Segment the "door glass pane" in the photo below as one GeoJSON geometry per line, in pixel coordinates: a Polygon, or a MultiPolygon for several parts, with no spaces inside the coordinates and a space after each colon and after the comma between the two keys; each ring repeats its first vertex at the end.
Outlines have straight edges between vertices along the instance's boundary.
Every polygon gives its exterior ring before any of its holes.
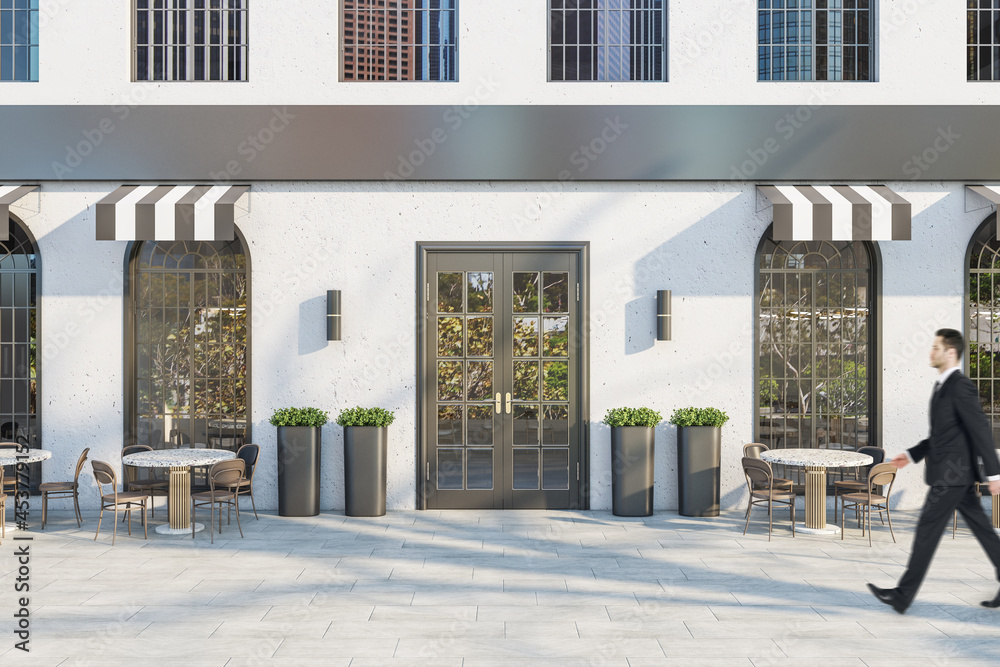
{"type": "Polygon", "coordinates": [[[438,272],[438,312],[445,313],[453,313],[462,311],[463,299],[463,284],[461,272],[438,272]]]}
{"type": "Polygon", "coordinates": [[[539,363],[536,361],[515,361],[513,364],[514,371],[513,388],[513,396],[514,400],[519,400],[534,401],[538,400],[539,372],[539,363]]]}
{"type": "Polygon", "coordinates": [[[461,361],[439,361],[438,364],[437,392],[438,400],[442,401],[463,400],[463,365],[461,361]]]}
{"type": "Polygon", "coordinates": [[[493,488],[493,449],[471,448],[467,450],[467,488],[471,490],[488,490],[493,488]]]}
{"type": "Polygon", "coordinates": [[[463,450],[459,448],[437,448],[437,478],[438,488],[444,490],[458,490],[463,489],[463,450]]]}
{"type": "Polygon", "coordinates": [[[493,272],[468,272],[468,312],[493,312],[492,300],[493,294],[493,272]]]}
{"type": "Polygon", "coordinates": [[[489,405],[468,405],[468,445],[490,445],[494,444],[493,433],[493,420],[494,408],[492,404],[489,405]]]}
{"type": "Polygon", "coordinates": [[[513,445],[530,445],[537,446],[539,443],[539,432],[538,407],[531,405],[514,405],[513,410],[514,421],[513,430],[513,445]]]}
{"type": "Polygon", "coordinates": [[[543,311],[549,313],[564,312],[568,312],[569,292],[568,277],[568,273],[564,272],[546,272],[542,274],[544,278],[543,299],[543,311]]]}
{"type": "Polygon", "coordinates": [[[549,445],[556,444],[568,444],[568,407],[564,405],[544,405],[543,434],[543,444],[549,445]]]}
{"type": "Polygon", "coordinates": [[[543,448],[542,455],[543,464],[542,473],[542,488],[546,490],[565,490],[569,488],[569,450],[565,448],[543,448]]]}
{"type": "Polygon", "coordinates": [[[513,308],[514,312],[538,312],[538,286],[539,274],[535,272],[513,272],[513,308]]]}
{"type": "Polygon", "coordinates": [[[568,356],[568,336],[567,332],[568,322],[568,316],[563,316],[559,317],[543,317],[544,333],[544,355],[563,357],[568,356]]]}
{"type": "Polygon", "coordinates": [[[462,415],[463,407],[459,405],[443,405],[438,407],[438,445],[459,445],[463,444],[462,437],[462,415]]]}
{"type": "Polygon", "coordinates": [[[513,355],[517,357],[530,356],[538,356],[538,317],[515,317],[513,320],[513,355]]]}
{"type": "Polygon", "coordinates": [[[534,448],[514,448],[513,453],[513,490],[530,490],[539,488],[539,450],[534,448]]]}
{"type": "Polygon", "coordinates": [[[438,317],[438,356],[461,356],[463,351],[463,320],[459,317],[438,317]]]}
{"type": "Polygon", "coordinates": [[[467,319],[468,329],[468,356],[493,356],[493,317],[470,317],[467,319]]]}
{"type": "Polygon", "coordinates": [[[568,362],[564,361],[545,361],[543,364],[544,369],[543,386],[543,400],[552,400],[563,401],[568,400],[568,362]]]}
{"type": "Polygon", "coordinates": [[[468,401],[479,401],[491,399],[493,394],[493,361],[470,361],[468,364],[468,401]]]}

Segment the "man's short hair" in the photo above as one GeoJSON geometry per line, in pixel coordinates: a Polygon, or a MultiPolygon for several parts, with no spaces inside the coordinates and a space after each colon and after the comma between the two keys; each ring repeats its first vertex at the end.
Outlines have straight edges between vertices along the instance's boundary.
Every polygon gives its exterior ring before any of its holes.
{"type": "Polygon", "coordinates": [[[964,350],[964,339],[962,335],[959,331],[953,329],[943,328],[935,332],[935,336],[941,337],[944,346],[955,350],[957,359],[961,360],[964,350]]]}

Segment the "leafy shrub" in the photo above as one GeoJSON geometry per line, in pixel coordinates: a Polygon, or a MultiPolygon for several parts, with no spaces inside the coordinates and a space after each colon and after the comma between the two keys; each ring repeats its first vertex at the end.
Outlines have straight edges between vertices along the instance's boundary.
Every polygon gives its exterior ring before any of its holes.
{"type": "Polygon", "coordinates": [[[394,412],[377,407],[371,408],[366,408],[356,407],[342,410],[336,419],[336,423],[341,426],[365,426],[384,427],[388,426],[393,422],[395,417],[394,412]]]}
{"type": "Polygon", "coordinates": [[[270,419],[271,425],[278,426],[297,426],[320,427],[327,423],[329,419],[328,413],[317,408],[307,407],[309,408],[284,408],[276,410],[270,419]]]}
{"type": "Polygon", "coordinates": [[[688,407],[676,409],[670,418],[670,423],[679,426],[705,426],[720,427],[724,425],[729,418],[727,414],[716,408],[700,408],[688,407]]]}
{"type": "Polygon", "coordinates": [[[613,427],[639,426],[650,427],[655,427],[662,419],[661,414],[649,408],[643,407],[639,408],[619,408],[609,409],[602,422],[613,427]]]}

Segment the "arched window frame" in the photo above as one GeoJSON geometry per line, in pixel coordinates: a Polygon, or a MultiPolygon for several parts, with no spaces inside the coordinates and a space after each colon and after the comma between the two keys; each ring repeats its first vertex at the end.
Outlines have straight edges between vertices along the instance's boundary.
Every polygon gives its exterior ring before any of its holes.
{"type": "MultiPolygon", "coordinates": [[[[135,399],[136,391],[136,318],[134,299],[134,292],[137,288],[136,277],[140,253],[145,243],[154,243],[154,241],[131,241],[126,248],[124,262],[124,299],[123,334],[124,350],[123,447],[136,444],[137,414],[135,399]]],[[[245,443],[252,442],[252,424],[250,416],[252,412],[252,319],[253,306],[251,253],[245,238],[239,229],[234,227],[235,236],[242,246],[245,261],[247,314],[245,363],[246,367],[246,420],[245,443]]]]}
{"type": "MultiPolygon", "coordinates": [[[[34,335],[35,339],[35,406],[33,414],[33,423],[29,429],[28,446],[39,449],[42,445],[43,402],[40,398],[42,394],[43,360],[41,340],[42,322],[42,262],[37,241],[26,224],[14,215],[9,213],[8,227],[11,232],[7,244],[15,238],[14,232],[18,231],[24,235],[25,242],[30,245],[31,253],[34,257],[34,266],[31,270],[35,277],[34,299],[35,319],[34,335]]],[[[41,481],[41,463],[29,464],[29,492],[37,493],[37,488],[41,481]]],[[[15,431],[12,439],[20,442],[15,431]]]]}
{"type": "MultiPolygon", "coordinates": [[[[871,291],[869,325],[869,371],[867,375],[869,445],[883,446],[882,429],[882,308],[882,262],[881,253],[877,242],[859,241],[866,252],[869,265],[869,287],[871,291]]],[[[761,442],[760,377],[760,325],[761,257],[768,242],[772,242],[773,224],[762,235],[754,256],[754,304],[752,325],[754,329],[753,380],[753,437],[755,442],[761,442]]],[[[827,481],[831,486],[840,476],[827,474],[827,481]]],[[[794,473],[795,468],[788,468],[785,478],[794,473]]]]}
{"type": "MultiPolygon", "coordinates": [[[[1000,243],[997,239],[997,215],[995,211],[980,224],[970,238],[965,257],[964,270],[965,274],[963,308],[964,336],[966,340],[963,368],[967,376],[975,382],[980,393],[980,399],[984,412],[992,425],[995,444],[1000,443],[1000,432],[1000,409],[993,409],[1000,401],[996,398],[1000,393],[1000,379],[995,379],[996,371],[991,369],[989,380],[984,380],[982,361],[973,359],[973,346],[980,342],[980,336],[973,331],[972,320],[973,314],[972,291],[972,262],[977,245],[985,239],[992,243],[997,260],[1000,260],[1000,243]],[[989,382],[992,390],[984,395],[984,381],[989,382]]],[[[990,332],[990,337],[1000,336],[1000,325],[991,318],[992,326],[990,332]]],[[[983,271],[980,266],[980,272],[992,273],[996,276],[994,283],[1000,283],[1000,266],[990,271],[983,271]]],[[[1000,315],[1000,306],[991,309],[993,313],[1000,315]]]]}

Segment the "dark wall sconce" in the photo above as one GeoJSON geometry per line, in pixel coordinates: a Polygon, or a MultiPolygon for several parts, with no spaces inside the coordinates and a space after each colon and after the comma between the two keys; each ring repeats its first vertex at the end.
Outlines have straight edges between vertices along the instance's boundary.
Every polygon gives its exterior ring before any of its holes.
{"type": "Polygon", "coordinates": [[[659,341],[667,341],[671,340],[672,329],[671,318],[671,290],[657,290],[657,329],[656,339],[659,341]]]}
{"type": "Polygon", "coordinates": [[[327,341],[341,341],[341,290],[328,290],[327,295],[327,341]]]}

